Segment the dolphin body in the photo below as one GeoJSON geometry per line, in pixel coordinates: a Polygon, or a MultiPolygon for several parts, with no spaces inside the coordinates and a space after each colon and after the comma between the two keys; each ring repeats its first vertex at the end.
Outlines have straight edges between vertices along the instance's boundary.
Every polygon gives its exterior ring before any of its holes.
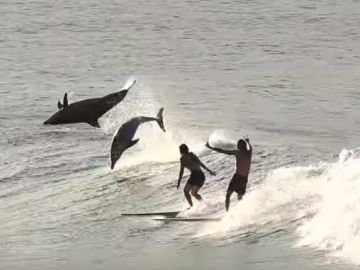
{"type": "Polygon", "coordinates": [[[80,123],[84,122],[94,127],[99,127],[98,119],[102,117],[105,113],[111,109],[124,99],[127,93],[132,87],[136,83],[135,79],[130,86],[121,90],[121,91],[110,94],[100,98],[95,98],[79,101],[68,105],[67,93],[65,93],[63,100],[63,105],[59,100],[57,105],[59,110],[47,120],[44,123],[44,125],[54,125],[65,124],[80,123]]]}
{"type": "Polygon", "coordinates": [[[154,117],[148,117],[142,116],[133,118],[124,123],[118,130],[112,142],[111,149],[111,169],[113,169],[116,163],[120,158],[124,151],[133,146],[140,140],[138,139],[132,140],[139,126],[145,122],[156,121],[161,129],[165,132],[166,131],[164,126],[163,119],[163,108],[161,108],[158,113],[156,118],[154,117]]]}

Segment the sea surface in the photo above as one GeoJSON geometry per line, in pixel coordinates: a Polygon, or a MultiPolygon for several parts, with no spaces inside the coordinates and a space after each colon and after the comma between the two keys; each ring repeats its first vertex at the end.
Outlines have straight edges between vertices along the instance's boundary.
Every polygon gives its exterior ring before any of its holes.
{"type": "MultiPolygon", "coordinates": [[[[342,269],[359,269],[360,263],[360,0],[313,0],[163,1],[34,0],[20,1],[1,0],[0,5],[0,269],[255,269],[342,269]],[[133,79],[137,81],[124,100],[100,119],[101,129],[84,124],[44,126],[43,122],[57,111],[57,102],[68,91],[70,103],[84,99],[103,96],[120,90],[133,79]],[[225,191],[235,169],[234,158],[212,152],[204,147],[207,140],[213,145],[231,149],[243,135],[249,135],[254,151],[247,195],[239,203],[233,195],[230,211],[226,214],[224,208],[225,191]],[[179,166],[178,146],[185,142],[217,175],[206,174],[206,182],[200,192],[205,200],[189,211],[181,189],[176,189],[179,166]],[[124,154],[114,170],[110,170],[109,152],[113,136],[123,122],[135,116],[155,116],[161,107],[165,107],[164,120],[167,132],[163,133],[156,124],[146,123],[136,133],[139,143],[124,154]],[[218,222],[165,223],[148,217],[123,217],[122,213],[169,211],[184,210],[179,216],[222,217],[218,222]]],[[[186,172],[182,188],[188,176],[186,172]]]]}

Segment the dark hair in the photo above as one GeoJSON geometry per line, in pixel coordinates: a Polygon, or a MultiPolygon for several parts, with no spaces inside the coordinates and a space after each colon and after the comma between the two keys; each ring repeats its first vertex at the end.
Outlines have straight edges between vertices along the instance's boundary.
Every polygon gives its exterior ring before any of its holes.
{"type": "Polygon", "coordinates": [[[240,139],[237,144],[237,148],[240,150],[247,150],[247,144],[245,140],[241,139],[240,139]]]}
{"type": "Polygon", "coordinates": [[[185,144],[181,144],[179,147],[181,155],[182,154],[184,154],[189,152],[189,149],[187,145],[185,144]]]}

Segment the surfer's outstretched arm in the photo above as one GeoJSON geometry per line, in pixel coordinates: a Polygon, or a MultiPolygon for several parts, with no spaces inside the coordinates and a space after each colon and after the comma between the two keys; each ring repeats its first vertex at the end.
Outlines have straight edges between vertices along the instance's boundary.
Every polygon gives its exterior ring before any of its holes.
{"type": "Polygon", "coordinates": [[[183,176],[184,171],[184,167],[181,161],[181,165],[179,175],[177,186],[177,189],[179,189],[181,180],[183,176]]]}
{"type": "Polygon", "coordinates": [[[199,165],[210,173],[210,175],[216,176],[215,175],[217,174],[211,170],[204,164],[202,162],[194,153],[193,156],[196,161],[196,163],[197,161],[199,165]]]}
{"type": "Polygon", "coordinates": [[[208,142],[206,143],[206,147],[210,149],[219,153],[230,155],[235,155],[237,151],[235,150],[227,150],[223,149],[210,146],[208,142]]]}
{"type": "Polygon", "coordinates": [[[207,170],[210,174],[210,175],[214,176],[217,174],[211,170],[204,164],[199,160],[199,163],[201,167],[207,170]]]}

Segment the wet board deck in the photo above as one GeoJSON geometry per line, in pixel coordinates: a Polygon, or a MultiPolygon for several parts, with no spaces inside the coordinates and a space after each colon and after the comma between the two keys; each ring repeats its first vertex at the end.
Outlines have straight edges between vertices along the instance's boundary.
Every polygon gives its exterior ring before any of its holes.
{"type": "Polygon", "coordinates": [[[156,212],[138,213],[124,213],[120,215],[125,216],[135,216],[139,217],[144,216],[142,217],[151,216],[164,216],[169,218],[173,218],[177,216],[181,211],[172,211],[168,212],[156,212]]]}
{"type": "Polygon", "coordinates": [[[167,222],[214,222],[222,220],[220,219],[222,218],[210,217],[193,217],[185,218],[187,217],[180,218],[182,217],[176,218],[177,217],[171,218],[171,217],[169,218],[153,218],[153,220],[167,222]]]}

